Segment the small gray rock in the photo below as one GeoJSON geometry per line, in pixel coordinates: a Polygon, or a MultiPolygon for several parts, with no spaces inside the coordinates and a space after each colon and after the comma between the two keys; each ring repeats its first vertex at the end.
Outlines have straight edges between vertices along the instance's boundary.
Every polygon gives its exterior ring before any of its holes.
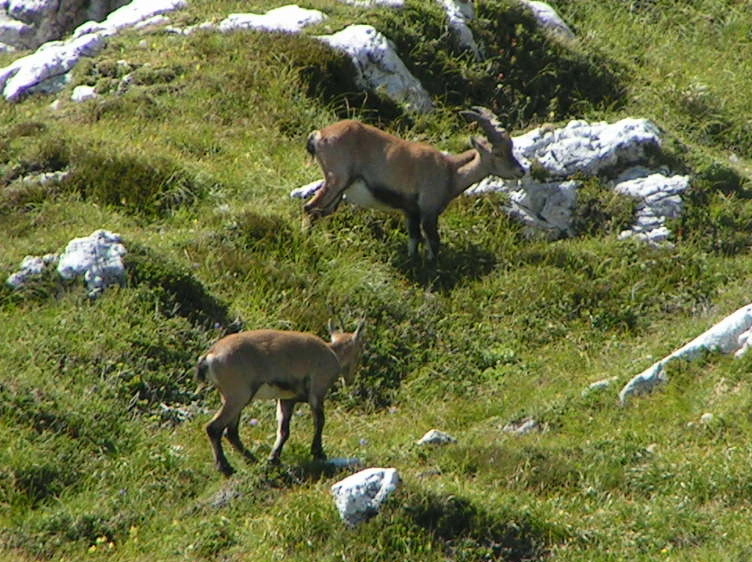
{"type": "Polygon", "coordinates": [[[457,442],[457,439],[447,433],[434,429],[430,429],[421,439],[417,441],[417,445],[443,445],[457,442]]]}
{"type": "Polygon", "coordinates": [[[393,492],[399,487],[401,480],[397,470],[393,468],[369,468],[352,475],[333,485],[331,489],[335,503],[342,519],[349,526],[354,527],[366,521],[379,513],[382,505],[393,492]]]}

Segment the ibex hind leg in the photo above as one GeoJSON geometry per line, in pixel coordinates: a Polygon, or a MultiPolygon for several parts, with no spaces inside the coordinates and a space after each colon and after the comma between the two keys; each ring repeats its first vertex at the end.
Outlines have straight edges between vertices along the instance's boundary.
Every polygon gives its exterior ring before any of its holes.
{"type": "Polygon", "coordinates": [[[225,404],[205,427],[206,432],[213,450],[216,468],[226,476],[232,475],[235,471],[227,459],[224,453],[221,440],[227,426],[232,416],[228,411],[225,404]]]}
{"type": "Polygon", "coordinates": [[[243,396],[223,397],[223,404],[219,410],[206,426],[206,431],[214,453],[216,468],[226,476],[232,475],[235,471],[225,456],[222,445],[222,437],[226,430],[231,444],[235,447],[239,444],[244,449],[237,433],[237,425],[242,410],[258,389],[258,385],[243,396]],[[234,428],[230,429],[234,423],[234,428]]]}

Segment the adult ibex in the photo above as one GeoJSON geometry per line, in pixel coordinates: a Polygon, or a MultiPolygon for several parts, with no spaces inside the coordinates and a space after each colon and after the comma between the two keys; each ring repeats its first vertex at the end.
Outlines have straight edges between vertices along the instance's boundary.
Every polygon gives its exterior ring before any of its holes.
{"type": "Polygon", "coordinates": [[[328,325],[332,342],[326,342],[314,334],[291,331],[267,330],[248,331],[226,336],[213,345],[198,361],[197,376],[200,381],[210,381],[219,389],[223,405],[206,426],[218,470],[227,476],[235,472],[222,451],[221,437],[225,434],[231,445],[251,462],[256,458],[241,442],[238,429],[242,409],[254,398],[277,400],[278,431],[276,440],[269,458],[270,462],[277,463],[283,447],[289,436],[290,421],[296,402],[306,402],[310,405],[315,426],[311,452],[315,458],[325,459],[322,443],[322,435],[325,419],[323,403],[326,393],[340,375],[350,384],[363,347],[364,323],[362,319],[354,333],[344,333],[328,325]]]}
{"type": "Polygon", "coordinates": [[[356,205],[374,208],[398,209],[406,213],[409,238],[408,254],[413,257],[424,234],[428,244],[428,258],[435,259],[439,249],[438,217],[452,200],[473,184],[492,174],[509,179],[521,178],[526,171],[513,154],[513,143],[507,131],[501,127],[495,115],[487,108],[475,107],[460,113],[466,118],[478,122],[489,141],[476,137],[471,138],[472,149],[457,155],[446,154],[431,145],[403,140],[374,127],[355,120],[342,120],[312,133],[308,137],[307,150],[318,162],[324,172],[324,184],[305,206],[305,210],[313,219],[333,213],[343,197],[356,205]]]}

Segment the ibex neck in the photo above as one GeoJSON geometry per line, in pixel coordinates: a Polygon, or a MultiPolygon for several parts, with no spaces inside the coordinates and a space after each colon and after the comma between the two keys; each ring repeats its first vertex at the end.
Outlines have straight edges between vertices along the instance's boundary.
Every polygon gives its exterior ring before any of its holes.
{"type": "Polygon", "coordinates": [[[482,161],[479,153],[475,150],[469,150],[453,157],[453,161],[455,168],[455,176],[454,195],[458,195],[474,184],[482,180],[488,175],[489,171],[482,161]]]}

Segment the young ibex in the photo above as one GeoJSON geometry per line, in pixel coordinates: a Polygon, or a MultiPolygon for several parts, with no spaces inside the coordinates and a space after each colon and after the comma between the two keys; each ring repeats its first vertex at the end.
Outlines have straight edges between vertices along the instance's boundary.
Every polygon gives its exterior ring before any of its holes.
{"type": "Polygon", "coordinates": [[[335,211],[343,197],[354,204],[365,207],[398,209],[406,213],[409,238],[408,254],[413,257],[424,234],[428,244],[428,258],[435,259],[439,248],[438,217],[452,200],[473,184],[492,174],[509,179],[521,178],[526,171],[513,154],[513,143],[508,133],[500,125],[495,115],[487,108],[475,107],[460,114],[479,124],[488,138],[488,142],[478,137],[471,138],[472,149],[457,155],[446,154],[427,144],[406,141],[366,124],[353,120],[341,121],[309,134],[307,148],[318,162],[324,174],[324,184],[304,208],[312,220],[335,211]]]}
{"type": "Polygon", "coordinates": [[[289,436],[290,420],[297,402],[307,402],[310,406],[314,421],[314,434],[310,452],[315,458],[324,459],[322,436],[325,419],[323,403],[326,393],[340,375],[348,383],[352,382],[356,366],[363,348],[364,321],[362,319],[354,333],[344,333],[328,324],[332,342],[327,343],[316,335],[292,331],[264,330],[248,331],[227,336],[216,342],[198,362],[197,376],[200,381],[211,381],[220,391],[222,406],[206,427],[218,470],[227,476],[235,472],[223,452],[221,440],[224,433],[232,446],[251,462],[256,458],[241,442],[238,429],[242,409],[254,398],[277,400],[278,432],[268,461],[278,463],[282,449],[289,436]]]}

